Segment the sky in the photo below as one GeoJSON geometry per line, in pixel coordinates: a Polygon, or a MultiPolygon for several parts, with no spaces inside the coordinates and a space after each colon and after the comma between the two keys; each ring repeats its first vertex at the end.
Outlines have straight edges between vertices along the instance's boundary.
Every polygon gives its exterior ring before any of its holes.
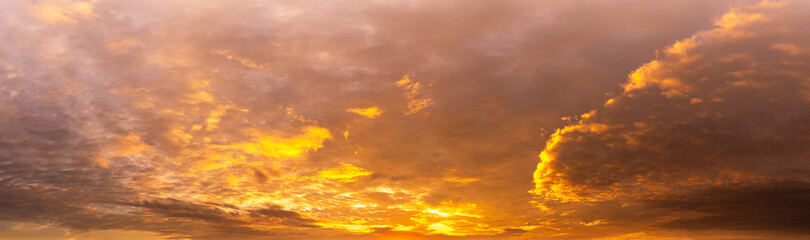
{"type": "Polygon", "coordinates": [[[521,1],[417,0],[324,1],[196,0],[7,0],[0,2],[0,190],[0,240],[113,239],[361,239],[365,240],[452,239],[810,239],[810,73],[810,1],[704,0],[521,1]]]}

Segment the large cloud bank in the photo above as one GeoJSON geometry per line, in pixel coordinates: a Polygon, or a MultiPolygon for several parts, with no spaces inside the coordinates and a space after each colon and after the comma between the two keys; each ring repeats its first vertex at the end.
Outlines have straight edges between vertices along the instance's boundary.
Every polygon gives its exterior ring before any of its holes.
{"type": "Polygon", "coordinates": [[[788,2],[763,2],[755,6],[734,8],[716,21],[714,29],[703,31],[661,50],[657,58],[632,72],[621,93],[606,101],[603,107],[577,117],[577,123],[558,130],[547,143],[534,177],[539,206],[550,211],[583,207],[568,213],[587,212],[605,223],[628,221],[650,222],[659,227],[685,229],[742,229],[806,234],[810,226],[806,220],[810,215],[810,92],[810,29],[806,24],[810,4],[802,1],[788,2]],[[620,217],[594,212],[593,208],[614,208],[638,213],[620,217]]]}
{"type": "Polygon", "coordinates": [[[757,4],[751,0],[501,1],[222,1],[0,0],[0,186],[0,236],[67,238],[323,239],[426,238],[592,238],[603,237],[648,238],[708,229],[750,229],[801,235],[807,197],[807,85],[806,2],[757,4]],[[625,84],[626,75],[654,57],[655,49],[685,38],[636,71],[625,84]],[[533,180],[532,174],[545,138],[558,128],[543,153],[543,162],[533,180]],[[592,114],[560,121],[560,117],[595,110],[592,114]]]}

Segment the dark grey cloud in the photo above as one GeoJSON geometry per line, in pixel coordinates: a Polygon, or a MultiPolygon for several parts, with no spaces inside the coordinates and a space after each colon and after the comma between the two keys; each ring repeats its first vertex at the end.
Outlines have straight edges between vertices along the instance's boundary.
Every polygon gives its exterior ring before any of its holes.
{"type": "Polygon", "coordinates": [[[279,206],[271,206],[261,209],[255,210],[252,212],[260,218],[260,219],[265,220],[268,218],[274,221],[278,221],[281,225],[287,225],[314,228],[319,227],[318,225],[314,225],[315,221],[311,219],[308,219],[302,216],[298,213],[293,211],[284,210],[279,206]]]}
{"type": "Polygon", "coordinates": [[[808,225],[805,220],[810,213],[810,208],[807,207],[810,202],[810,186],[807,182],[787,181],[774,182],[757,184],[734,184],[713,186],[697,190],[688,194],[660,196],[649,200],[651,207],[665,209],[676,213],[685,212],[697,213],[697,217],[674,220],[660,224],[665,227],[689,229],[719,229],[769,231],[783,231],[801,234],[807,234],[808,225]]]}
{"type": "Polygon", "coordinates": [[[175,199],[158,199],[154,200],[145,200],[141,202],[132,203],[133,206],[139,207],[170,217],[186,218],[197,219],[211,222],[228,223],[234,223],[235,219],[232,218],[239,216],[237,214],[229,213],[223,210],[213,206],[208,206],[185,202],[175,199]]]}

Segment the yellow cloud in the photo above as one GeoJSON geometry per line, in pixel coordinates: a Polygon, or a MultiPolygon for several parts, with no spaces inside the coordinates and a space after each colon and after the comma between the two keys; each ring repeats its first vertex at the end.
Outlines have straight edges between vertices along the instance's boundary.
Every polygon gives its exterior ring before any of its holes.
{"type": "Polygon", "coordinates": [[[84,1],[54,0],[52,1],[43,1],[38,4],[29,7],[29,12],[32,16],[41,21],[50,24],[58,24],[63,23],[74,24],[78,23],[78,20],[88,19],[95,16],[93,9],[94,7],[92,3],[84,1]]]}
{"type": "Polygon", "coordinates": [[[114,53],[118,54],[122,54],[128,50],[133,48],[141,44],[138,40],[130,38],[124,38],[119,40],[115,41],[108,42],[106,45],[107,50],[114,53]]]}
{"type": "Polygon", "coordinates": [[[191,104],[210,103],[214,101],[214,97],[209,93],[207,92],[202,91],[192,94],[187,94],[185,97],[184,102],[191,104]]]}
{"type": "Polygon", "coordinates": [[[277,158],[283,158],[298,157],[310,151],[316,150],[322,147],[325,140],[332,138],[330,131],[327,129],[315,126],[307,126],[301,134],[291,137],[287,137],[272,135],[257,134],[253,141],[249,142],[239,143],[231,145],[220,145],[219,148],[240,150],[249,154],[259,154],[270,157],[277,158]]]}
{"type": "Polygon", "coordinates": [[[402,87],[403,87],[411,83],[411,80],[408,75],[404,75],[400,80],[395,83],[397,86],[402,87]]]}
{"type": "Polygon", "coordinates": [[[651,233],[643,232],[635,232],[637,233],[632,233],[620,235],[618,236],[599,238],[595,238],[594,240],[624,240],[639,239],[662,240],[668,240],[685,239],[681,237],[674,237],[656,236],[649,234],[651,233]]]}
{"type": "Polygon", "coordinates": [[[193,136],[185,131],[185,126],[181,125],[176,125],[172,127],[171,127],[167,133],[166,137],[171,141],[176,144],[183,146],[190,144],[193,139],[193,136]]]}
{"type": "MultiPolygon", "coordinates": [[[[222,117],[232,108],[232,106],[226,105],[220,105],[215,109],[211,111],[207,119],[206,120],[207,130],[212,131],[218,128],[220,122],[222,117]]],[[[249,110],[243,109],[240,111],[246,112],[249,110]]]]}
{"type": "Polygon", "coordinates": [[[140,137],[132,133],[131,133],[125,137],[121,138],[116,144],[112,146],[111,150],[115,152],[116,155],[121,156],[125,156],[134,154],[151,149],[149,145],[144,144],[141,140],[140,137]]]}
{"type": "Polygon", "coordinates": [[[405,114],[411,114],[419,112],[423,109],[431,105],[432,105],[432,99],[421,98],[419,99],[415,99],[408,102],[408,107],[409,111],[405,114]]]}
{"type": "Polygon", "coordinates": [[[260,69],[264,69],[268,68],[268,64],[261,64],[257,63],[254,61],[247,58],[242,57],[234,55],[233,53],[227,51],[217,50],[215,53],[226,58],[226,59],[231,60],[237,61],[242,65],[247,67],[260,69]]]}
{"type": "Polygon", "coordinates": [[[476,211],[476,204],[470,203],[455,203],[451,201],[444,201],[439,206],[435,207],[427,208],[421,212],[441,217],[461,217],[482,218],[482,216],[475,214],[469,212],[476,211]]]}
{"type": "MultiPolygon", "coordinates": [[[[617,110],[617,103],[633,99],[636,94],[659,94],[668,98],[675,98],[672,103],[707,104],[703,101],[723,101],[720,97],[707,94],[708,90],[718,86],[708,84],[706,79],[694,77],[702,73],[711,73],[706,58],[717,59],[724,64],[739,60],[753,63],[740,66],[741,71],[729,71],[730,67],[717,68],[725,73],[725,77],[712,80],[736,87],[759,87],[768,81],[756,81],[751,78],[761,73],[745,51],[722,58],[711,56],[715,53],[706,49],[734,41],[743,41],[746,37],[759,37],[760,26],[753,26],[770,20],[762,14],[750,13],[740,9],[733,9],[715,21],[716,28],[701,32],[665,48],[660,56],[636,69],[629,76],[621,96],[609,99],[605,104],[607,113],[617,110]]],[[[653,189],[662,193],[666,188],[656,184],[644,182],[649,180],[641,175],[627,177],[626,183],[618,181],[612,182],[608,190],[596,190],[590,182],[585,184],[572,181],[571,171],[566,169],[576,160],[573,154],[575,147],[563,146],[572,143],[582,143],[585,147],[598,145],[581,139],[592,137],[600,140],[613,151],[620,146],[630,150],[648,143],[640,141],[639,135],[645,134],[651,126],[663,125],[658,115],[651,114],[639,122],[627,123],[635,128],[609,121],[610,125],[596,123],[600,119],[588,118],[597,112],[583,114],[581,120],[574,124],[557,130],[546,143],[545,147],[539,156],[540,160],[534,173],[535,188],[531,192],[541,199],[538,207],[544,210],[552,210],[548,207],[558,203],[587,202],[616,199],[624,194],[630,195],[637,191],[653,189]],[[559,163],[560,158],[564,156],[569,163],[559,163]],[[615,142],[608,141],[606,136],[616,137],[615,142]],[[624,134],[614,134],[616,129],[622,130],[624,134]]],[[[801,53],[800,47],[787,43],[765,45],[771,49],[793,55],[801,53]]],[[[581,223],[587,226],[598,225],[604,223],[599,221],[581,223]]],[[[695,112],[697,116],[702,116],[702,112],[695,112]]],[[[603,169],[611,169],[607,163],[603,169]]],[[[641,104],[632,106],[642,109],[641,104]]],[[[717,94],[721,91],[714,91],[710,94],[717,94]]],[[[723,87],[723,91],[730,91],[723,87]]]]}
{"type": "Polygon", "coordinates": [[[326,179],[337,180],[341,182],[353,182],[357,180],[356,178],[372,174],[372,172],[362,168],[349,164],[345,163],[341,163],[342,166],[340,167],[329,169],[318,172],[318,177],[326,179]]]}
{"type": "Polygon", "coordinates": [[[733,10],[725,14],[718,19],[714,22],[715,26],[727,29],[734,28],[743,25],[758,21],[766,20],[767,19],[763,14],[757,13],[752,13],[742,12],[734,8],[733,10]]]}
{"type": "Polygon", "coordinates": [[[384,111],[375,106],[371,107],[365,108],[352,108],[347,110],[347,112],[355,113],[366,117],[369,118],[373,119],[379,116],[379,115],[384,111]]]}
{"type": "Polygon", "coordinates": [[[432,233],[444,234],[449,235],[453,235],[455,231],[455,229],[442,223],[436,223],[429,225],[427,228],[433,231],[432,233]]]}
{"type": "Polygon", "coordinates": [[[473,178],[469,178],[455,177],[451,177],[449,178],[445,178],[444,180],[448,182],[465,184],[468,183],[478,181],[481,179],[473,178]]]}
{"type": "Polygon", "coordinates": [[[695,48],[698,44],[697,40],[695,37],[691,37],[684,40],[678,41],[671,46],[667,47],[665,51],[665,52],[671,55],[685,55],[687,54],[687,50],[695,48]]]}
{"type": "Polygon", "coordinates": [[[400,80],[395,83],[398,87],[402,88],[406,91],[404,95],[408,101],[408,111],[405,112],[405,115],[408,115],[419,112],[431,105],[432,105],[432,100],[428,98],[422,96],[422,84],[418,82],[411,80],[408,75],[404,75],[400,80]]]}
{"type": "MultiPolygon", "coordinates": [[[[592,199],[581,196],[576,192],[577,189],[563,182],[557,182],[558,174],[555,174],[554,169],[550,164],[557,159],[555,150],[559,143],[564,140],[564,136],[570,133],[577,132],[599,132],[610,128],[604,124],[586,123],[583,121],[596,114],[595,110],[586,114],[583,114],[582,119],[575,125],[570,125],[556,131],[549,139],[546,143],[546,147],[539,155],[540,161],[533,175],[535,186],[530,192],[536,195],[541,196],[547,201],[566,202],[578,202],[587,201],[592,199]]],[[[541,203],[538,207],[544,210],[549,210],[549,208],[541,203]]]]}
{"type": "Polygon", "coordinates": [[[102,151],[96,156],[90,158],[90,160],[94,162],[103,168],[109,168],[109,159],[120,157],[130,156],[140,154],[146,152],[151,151],[152,147],[144,143],[143,142],[140,137],[132,133],[131,133],[126,136],[118,137],[114,140],[102,151]]]}
{"type": "Polygon", "coordinates": [[[105,168],[109,168],[109,163],[105,160],[101,158],[97,157],[92,157],[89,159],[98,165],[98,166],[107,169],[105,168]]]}
{"type": "MultiPolygon", "coordinates": [[[[623,85],[625,94],[632,95],[632,91],[646,88],[652,86],[656,86],[665,91],[662,94],[668,97],[677,97],[684,96],[693,90],[691,86],[683,83],[681,80],[672,78],[662,78],[660,75],[666,71],[662,69],[669,69],[699,59],[699,55],[689,56],[688,51],[694,49],[703,44],[699,39],[729,39],[752,36],[752,33],[746,31],[742,27],[759,22],[768,20],[763,14],[745,12],[739,9],[733,9],[714,22],[715,28],[711,30],[700,32],[686,39],[679,41],[664,49],[665,56],[660,57],[659,60],[654,60],[647,63],[637,69],[629,75],[628,82],[623,85]],[[676,59],[679,61],[665,61],[676,59]]],[[[797,53],[797,48],[787,44],[775,44],[770,48],[793,54],[797,53]]]]}

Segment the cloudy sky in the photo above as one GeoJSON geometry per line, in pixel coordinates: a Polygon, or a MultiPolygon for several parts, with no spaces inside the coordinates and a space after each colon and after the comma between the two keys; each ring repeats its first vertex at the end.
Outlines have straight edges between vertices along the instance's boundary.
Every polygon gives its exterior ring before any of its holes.
{"type": "Polygon", "coordinates": [[[500,1],[436,0],[310,1],[216,0],[4,0],[0,5],[0,240],[37,239],[699,239],[810,239],[810,77],[810,1],[715,0],[500,1]]]}

